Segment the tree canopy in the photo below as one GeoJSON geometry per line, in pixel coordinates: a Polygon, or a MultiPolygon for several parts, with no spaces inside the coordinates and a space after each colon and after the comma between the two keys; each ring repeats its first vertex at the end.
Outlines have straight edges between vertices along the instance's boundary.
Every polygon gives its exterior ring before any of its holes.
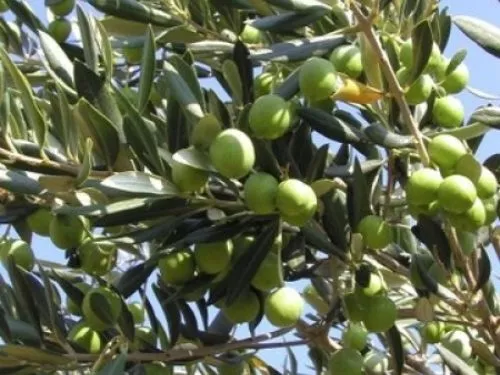
{"type": "Polygon", "coordinates": [[[491,259],[500,257],[498,188],[500,153],[480,161],[476,153],[482,141],[500,129],[500,108],[488,102],[493,96],[468,87],[469,76],[482,67],[466,65],[467,51],[446,49],[451,33],[461,33],[490,55],[500,57],[500,28],[467,15],[453,15],[436,0],[86,0],[44,0],[49,22],[26,0],[0,0],[0,193],[2,212],[0,307],[0,373],[11,374],[301,374],[304,367],[312,374],[495,374],[500,367],[500,309],[491,259]],[[468,114],[457,94],[468,89],[485,102],[468,114]],[[64,254],[64,263],[42,257],[41,250],[49,242],[52,254],[64,254]],[[268,364],[260,354],[276,349],[276,361],[268,364]]]}

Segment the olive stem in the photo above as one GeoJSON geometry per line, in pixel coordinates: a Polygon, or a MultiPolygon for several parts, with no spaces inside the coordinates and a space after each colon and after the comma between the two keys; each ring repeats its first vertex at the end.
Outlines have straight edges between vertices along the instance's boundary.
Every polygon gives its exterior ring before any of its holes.
{"type": "Polygon", "coordinates": [[[381,68],[388,82],[389,88],[401,111],[405,124],[410,132],[416,140],[416,146],[422,162],[424,166],[430,166],[430,161],[429,156],[425,146],[422,134],[419,129],[418,125],[412,116],[409,106],[404,97],[404,93],[392,68],[388,58],[372,28],[371,18],[365,16],[356,4],[352,1],[351,8],[360,28],[366,36],[379,60],[381,68]]]}

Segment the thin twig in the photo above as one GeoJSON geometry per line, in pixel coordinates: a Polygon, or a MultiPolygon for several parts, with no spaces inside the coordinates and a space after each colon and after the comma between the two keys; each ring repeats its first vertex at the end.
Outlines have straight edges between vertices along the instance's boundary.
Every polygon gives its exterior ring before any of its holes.
{"type": "Polygon", "coordinates": [[[376,35],[372,27],[371,18],[366,17],[355,3],[351,1],[351,8],[360,28],[366,37],[378,58],[382,70],[387,80],[391,93],[398,104],[405,124],[410,132],[416,140],[416,146],[422,162],[426,167],[431,163],[424,143],[423,138],[418,126],[411,113],[409,106],[404,97],[404,93],[399,83],[395,73],[390,64],[389,60],[376,35]]]}
{"type": "MultiPolygon", "coordinates": [[[[3,148],[0,148],[0,159],[4,159],[4,163],[12,162],[17,162],[21,163],[37,168],[50,168],[64,172],[73,176],[78,176],[82,167],[79,165],[74,165],[61,163],[49,160],[45,160],[12,152],[7,150],[3,148]]],[[[112,173],[105,171],[91,171],[89,176],[94,177],[103,178],[108,177],[112,173]]]]}

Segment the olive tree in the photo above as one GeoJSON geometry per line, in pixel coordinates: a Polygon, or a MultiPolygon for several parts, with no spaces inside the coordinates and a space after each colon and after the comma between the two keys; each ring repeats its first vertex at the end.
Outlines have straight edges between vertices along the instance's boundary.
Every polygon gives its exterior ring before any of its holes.
{"type": "Polygon", "coordinates": [[[6,374],[149,374],[174,373],[211,374],[295,374],[307,369],[316,374],[490,374],[500,367],[499,309],[490,260],[500,255],[500,231],[496,230],[500,153],[480,162],[475,154],[482,140],[500,128],[500,108],[486,104],[467,114],[456,94],[467,88],[469,77],[465,50],[446,50],[451,31],[463,33],[487,53],[500,57],[500,29],[467,15],[451,15],[435,0],[230,0],[44,0],[49,20],[24,0],[0,0],[0,180],[3,229],[0,252],[4,270],[0,287],[0,370],[6,374]],[[266,364],[261,353],[273,349],[276,361],[266,364]]]}

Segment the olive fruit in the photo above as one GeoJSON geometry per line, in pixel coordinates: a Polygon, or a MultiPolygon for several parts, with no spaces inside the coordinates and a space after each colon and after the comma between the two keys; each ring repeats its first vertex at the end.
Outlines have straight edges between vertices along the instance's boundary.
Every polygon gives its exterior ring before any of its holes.
{"type": "Polygon", "coordinates": [[[443,180],[442,176],[437,170],[430,168],[423,168],[412,173],[406,185],[405,189],[408,201],[411,205],[427,205],[436,200],[439,187],[443,180]]]}
{"type": "Polygon", "coordinates": [[[383,290],[383,284],[382,280],[377,274],[373,273],[372,272],[369,276],[369,278],[368,285],[362,287],[362,291],[364,295],[369,296],[373,296],[377,294],[381,291],[383,290]]]}
{"type": "Polygon", "coordinates": [[[171,168],[172,180],[179,189],[184,192],[194,192],[200,190],[206,183],[210,174],[207,171],[195,168],[191,166],[175,161],[172,161],[171,168]]]}
{"type": "Polygon", "coordinates": [[[213,141],[222,130],[222,127],[219,121],[214,115],[209,113],[200,119],[194,127],[191,134],[191,143],[196,147],[202,150],[210,149],[209,148],[213,141]]]}
{"type": "Polygon", "coordinates": [[[424,324],[421,330],[421,334],[423,339],[428,343],[436,343],[440,342],[444,333],[444,326],[445,326],[443,322],[436,321],[432,321],[424,324]]]}
{"type": "Polygon", "coordinates": [[[350,323],[347,328],[343,331],[342,338],[342,342],[345,347],[351,348],[357,350],[363,350],[367,344],[368,338],[368,332],[361,323],[350,323]]]}
{"type": "Polygon", "coordinates": [[[199,270],[207,274],[216,274],[222,271],[228,267],[230,263],[233,249],[233,242],[229,240],[227,241],[209,243],[197,243],[194,247],[194,257],[199,270]]]}
{"type": "Polygon", "coordinates": [[[426,101],[430,96],[432,92],[433,88],[433,81],[429,74],[423,74],[416,79],[409,87],[405,92],[405,96],[406,100],[409,105],[417,105],[426,101]]]}
{"type": "Polygon", "coordinates": [[[440,84],[445,90],[449,94],[453,94],[458,93],[465,89],[468,83],[469,79],[469,71],[466,65],[462,62],[450,73],[446,76],[444,80],[440,84]]]}
{"type": "Polygon", "coordinates": [[[0,0],[0,13],[3,13],[9,10],[9,7],[7,3],[6,4],[6,0],[0,0]]]}
{"type": "Polygon", "coordinates": [[[485,225],[489,225],[493,223],[497,218],[497,214],[496,210],[498,205],[498,199],[496,195],[495,195],[490,198],[484,199],[482,201],[485,209],[486,217],[485,221],[485,225]]]}
{"type": "Polygon", "coordinates": [[[13,261],[17,266],[18,266],[28,271],[32,270],[34,266],[34,254],[32,249],[30,245],[26,242],[22,240],[15,240],[12,242],[7,244],[2,250],[1,258],[5,264],[11,256],[13,261]]]}
{"type": "Polygon", "coordinates": [[[468,178],[474,183],[478,181],[482,171],[482,167],[479,161],[471,154],[469,153],[462,156],[455,165],[454,172],[458,174],[462,175],[468,178]]]}
{"type": "Polygon", "coordinates": [[[135,324],[142,324],[145,320],[145,309],[142,303],[138,302],[135,302],[127,304],[127,307],[133,318],[135,324]]]}
{"type": "Polygon", "coordinates": [[[230,305],[225,304],[222,309],[223,313],[230,321],[236,324],[250,322],[254,320],[258,316],[260,309],[260,301],[257,295],[252,291],[248,291],[245,293],[243,293],[230,305]]]}
{"type": "Polygon", "coordinates": [[[446,169],[450,169],[454,168],[459,159],[468,152],[461,141],[452,135],[442,134],[435,137],[429,142],[428,149],[429,155],[432,161],[437,164],[441,168],[446,169]]]}
{"type": "Polygon", "coordinates": [[[421,264],[421,267],[424,272],[428,272],[434,263],[434,260],[431,254],[427,252],[423,252],[421,253],[417,253],[413,255],[410,265],[410,279],[412,283],[416,288],[422,289],[426,288],[420,276],[418,269],[417,263],[421,264]]]}
{"type": "Polygon", "coordinates": [[[76,216],[56,215],[51,219],[50,226],[50,238],[54,245],[62,249],[70,249],[79,246],[87,236],[88,220],[85,218],[76,216]]]}
{"type": "Polygon", "coordinates": [[[49,8],[52,14],[56,15],[54,16],[62,17],[66,16],[72,12],[75,6],[75,0],[61,0],[57,2],[50,5],[49,8]]]}
{"type": "Polygon", "coordinates": [[[250,138],[242,131],[235,129],[225,129],[215,138],[210,147],[210,158],[217,171],[222,175],[228,178],[239,178],[243,177],[249,173],[253,167],[255,162],[255,152],[253,144],[250,138]]]}
{"type": "Polygon", "coordinates": [[[462,123],[464,119],[464,108],[460,100],[452,96],[444,96],[435,100],[432,110],[432,118],[436,126],[440,126],[446,128],[455,128],[459,127],[462,123]]]}
{"type": "Polygon", "coordinates": [[[364,357],[363,364],[364,369],[366,369],[368,374],[378,375],[382,375],[386,374],[389,369],[389,360],[386,354],[374,350],[367,352],[364,357]]]}
{"type": "Polygon", "coordinates": [[[347,316],[350,322],[360,322],[363,320],[364,308],[363,304],[359,301],[356,293],[349,293],[344,296],[343,301],[344,311],[347,316]]]}
{"type": "Polygon", "coordinates": [[[82,243],[78,248],[78,252],[80,261],[80,265],[83,270],[90,275],[101,276],[105,275],[115,267],[116,263],[117,250],[116,245],[111,242],[103,242],[97,243],[89,238],[82,243]]]}
{"type": "Polygon", "coordinates": [[[478,198],[476,198],[472,206],[468,210],[463,213],[459,214],[448,213],[448,217],[453,226],[457,229],[468,231],[476,231],[484,225],[486,221],[486,211],[482,201],[478,198]]]}
{"type": "Polygon", "coordinates": [[[459,357],[465,360],[469,359],[472,355],[472,351],[471,342],[469,336],[464,331],[458,330],[451,330],[442,337],[441,344],[446,348],[455,354],[459,357]]]}
{"type": "Polygon", "coordinates": [[[234,363],[225,363],[221,365],[217,366],[219,371],[218,374],[221,375],[249,375],[251,372],[250,368],[247,362],[241,361],[241,362],[233,364],[234,363]]]}
{"type": "Polygon", "coordinates": [[[103,341],[99,333],[95,330],[90,327],[84,322],[80,322],[71,328],[68,334],[68,340],[72,342],[82,349],[91,354],[96,354],[100,353],[103,348],[103,341]]]}
{"type": "Polygon", "coordinates": [[[292,326],[297,323],[301,316],[304,308],[304,301],[301,295],[294,289],[290,287],[281,287],[270,294],[266,297],[264,307],[264,313],[269,322],[276,327],[287,327],[292,326]]]}
{"type": "Polygon", "coordinates": [[[281,80],[272,73],[270,72],[263,72],[254,79],[253,85],[254,95],[256,99],[264,95],[267,95],[272,93],[273,86],[281,80]]]}
{"type": "Polygon", "coordinates": [[[397,309],[395,304],[388,296],[375,296],[363,300],[365,309],[363,315],[363,321],[367,330],[371,332],[385,332],[393,326],[397,317],[397,309]]]}
{"type": "Polygon", "coordinates": [[[262,32],[258,29],[254,27],[249,24],[246,24],[240,34],[240,38],[242,42],[249,44],[258,44],[262,42],[263,37],[262,32]]]}
{"type": "Polygon", "coordinates": [[[258,214],[269,214],[276,210],[276,201],[279,183],[272,175],[263,172],[259,172],[251,175],[246,181],[244,185],[244,196],[245,202],[248,208],[258,214]]]}
{"type": "Polygon", "coordinates": [[[84,298],[82,305],[82,310],[85,321],[89,327],[97,331],[101,331],[112,327],[117,321],[121,313],[121,301],[120,296],[107,287],[102,286],[88,290],[84,298]],[[97,313],[96,308],[99,309],[97,313]]]}
{"type": "Polygon", "coordinates": [[[459,175],[452,175],[445,178],[438,189],[438,199],[439,205],[449,212],[458,214],[463,213],[471,208],[477,197],[476,189],[473,183],[466,177],[459,175]]]}
{"type": "Polygon", "coordinates": [[[352,78],[358,78],[363,71],[362,59],[360,50],[357,46],[351,45],[345,45],[335,48],[329,58],[334,67],[336,71],[343,73],[352,78]]]}
{"type": "MultiPolygon", "coordinates": [[[[411,37],[402,43],[400,50],[399,55],[400,62],[407,68],[412,68],[413,64],[413,43],[411,37]]],[[[431,54],[427,63],[425,70],[425,72],[433,72],[438,67],[441,62],[441,53],[439,47],[436,43],[433,43],[431,54]]]]}
{"type": "Polygon", "coordinates": [[[290,111],[289,104],[280,96],[273,94],[270,94],[259,97],[252,105],[248,117],[249,126],[255,136],[258,138],[273,140],[278,138],[285,134],[290,128],[292,121],[292,115],[290,111]]]}
{"type": "Polygon", "coordinates": [[[196,265],[193,253],[188,249],[184,249],[175,251],[161,258],[158,263],[161,280],[168,285],[181,285],[193,279],[195,274],[196,265]]]}
{"type": "Polygon", "coordinates": [[[302,181],[295,179],[289,179],[279,183],[276,201],[276,205],[284,220],[293,225],[302,226],[304,225],[312,218],[316,211],[318,202],[316,195],[311,187],[302,181]]]}
{"type": "Polygon", "coordinates": [[[357,227],[357,233],[360,233],[363,237],[364,243],[367,247],[375,249],[380,249],[384,248],[390,244],[393,239],[393,235],[391,227],[387,223],[382,217],[374,215],[367,215],[360,221],[357,227]]]}
{"type": "Polygon", "coordinates": [[[156,347],[157,338],[156,333],[149,327],[141,326],[137,326],[139,327],[135,327],[135,332],[133,346],[138,350],[142,350],[146,349],[150,347],[156,347]]]}
{"type": "Polygon", "coordinates": [[[328,374],[333,375],[359,375],[363,374],[363,357],[360,352],[354,349],[350,348],[343,348],[338,350],[333,354],[329,360],[328,365],[328,374]]]}
{"type": "Polygon", "coordinates": [[[328,98],[337,90],[337,74],[333,66],[330,61],[317,57],[312,57],[303,63],[299,71],[299,86],[302,93],[308,100],[316,101],[328,98]]]}
{"type": "Polygon", "coordinates": [[[478,196],[483,199],[486,199],[490,198],[496,194],[498,187],[498,182],[495,175],[486,167],[482,166],[480,175],[478,179],[473,181],[475,184],[478,196]]]}
{"type": "Polygon", "coordinates": [[[46,208],[40,208],[31,214],[26,218],[26,222],[30,229],[35,233],[41,236],[50,236],[50,223],[52,218],[52,214],[50,210],[46,208]]]}
{"type": "Polygon", "coordinates": [[[59,18],[52,21],[48,26],[48,32],[56,42],[61,43],[65,42],[69,37],[71,33],[72,27],[71,22],[63,18],[59,18]]]}

